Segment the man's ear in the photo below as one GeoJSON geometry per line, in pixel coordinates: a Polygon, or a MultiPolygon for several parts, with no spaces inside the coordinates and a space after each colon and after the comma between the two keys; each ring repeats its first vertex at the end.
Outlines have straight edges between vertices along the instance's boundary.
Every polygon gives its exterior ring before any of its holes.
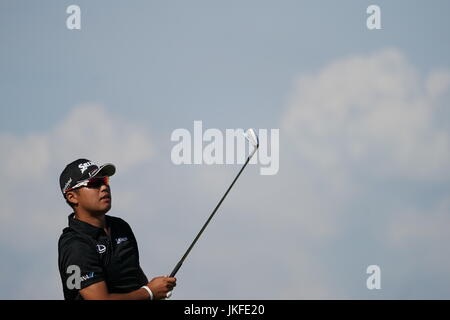
{"type": "Polygon", "coordinates": [[[77,206],[78,204],[78,192],[74,191],[71,191],[67,192],[66,196],[66,200],[73,206],[77,206]]]}

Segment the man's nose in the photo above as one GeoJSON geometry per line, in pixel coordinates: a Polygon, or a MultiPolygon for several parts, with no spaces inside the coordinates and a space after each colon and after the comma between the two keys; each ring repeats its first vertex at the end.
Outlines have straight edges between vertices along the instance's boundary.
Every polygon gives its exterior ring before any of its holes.
{"type": "Polygon", "coordinates": [[[101,193],[102,191],[106,191],[108,192],[110,191],[110,187],[108,183],[108,185],[104,183],[103,183],[100,188],[101,193]]]}

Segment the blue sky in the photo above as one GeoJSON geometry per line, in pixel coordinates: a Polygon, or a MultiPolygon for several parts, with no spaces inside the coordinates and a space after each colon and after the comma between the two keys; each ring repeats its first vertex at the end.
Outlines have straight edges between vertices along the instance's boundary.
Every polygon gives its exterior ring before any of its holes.
{"type": "Polygon", "coordinates": [[[118,164],[118,171],[112,182],[114,202],[110,214],[124,218],[132,225],[140,244],[143,267],[149,277],[169,272],[239,169],[233,165],[174,166],[170,160],[171,134],[177,128],[193,129],[193,120],[202,120],[205,128],[233,128],[280,129],[280,170],[275,176],[261,176],[255,164],[247,170],[181,271],[175,298],[246,298],[289,299],[312,298],[450,298],[450,259],[442,255],[449,240],[445,227],[450,220],[450,139],[449,112],[450,60],[448,1],[318,1],[39,1],[1,1],[0,6],[0,163],[0,175],[6,183],[0,188],[1,247],[0,299],[62,298],[56,259],[56,242],[70,212],[58,192],[57,178],[65,164],[78,157],[118,164]],[[367,290],[365,268],[374,263],[382,269],[382,290],[367,290]],[[73,3],[81,7],[81,30],[66,29],[66,8],[73,3]],[[380,5],[382,30],[368,30],[366,8],[372,4],[380,5]],[[27,287],[31,280],[43,288],[41,297],[27,287]],[[243,281],[251,273],[255,281],[243,281]]]}
{"type": "Polygon", "coordinates": [[[215,127],[236,122],[234,114],[239,111],[241,120],[256,119],[267,127],[278,115],[294,77],[299,73],[314,70],[335,58],[358,53],[369,53],[381,47],[392,46],[401,48],[421,71],[427,71],[432,60],[434,67],[448,66],[449,43],[444,40],[448,27],[445,1],[438,1],[432,6],[423,1],[411,3],[407,1],[381,1],[383,31],[369,32],[365,24],[368,1],[280,1],[244,1],[169,1],[159,2],[135,1],[131,4],[120,2],[79,2],[83,15],[81,32],[69,32],[65,27],[65,9],[72,1],[47,1],[42,4],[31,4],[21,1],[2,1],[2,40],[4,49],[1,53],[2,81],[4,107],[1,111],[2,128],[19,133],[37,129],[44,129],[63,117],[69,106],[85,101],[104,103],[109,108],[135,119],[147,118],[153,124],[170,128],[176,124],[207,117],[215,127]],[[228,110],[219,116],[215,110],[228,110]],[[260,111],[246,112],[241,109],[260,111]]]}

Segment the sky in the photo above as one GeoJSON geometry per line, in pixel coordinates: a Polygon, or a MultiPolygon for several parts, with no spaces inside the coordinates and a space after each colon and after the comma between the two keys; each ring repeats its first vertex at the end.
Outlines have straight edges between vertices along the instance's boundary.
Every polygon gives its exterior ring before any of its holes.
{"type": "Polygon", "coordinates": [[[78,158],[87,158],[99,163],[113,162],[118,171],[111,179],[113,206],[108,214],[125,219],[132,227],[139,244],[141,264],[148,278],[169,274],[242,166],[238,164],[173,164],[171,134],[182,127],[194,133],[194,121],[202,121],[203,128],[232,129],[279,130],[279,144],[269,149],[279,157],[279,170],[273,175],[261,175],[258,162],[247,167],[178,273],[173,299],[450,299],[450,257],[448,253],[450,214],[450,109],[448,104],[450,81],[449,2],[416,0],[274,1],[46,1],[1,0],[0,11],[0,191],[0,299],[63,299],[57,260],[57,241],[71,211],[60,194],[58,178],[65,165],[78,158]],[[81,10],[81,30],[69,30],[66,25],[68,6],[76,4],[81,10]],[[368,290],[366,267],[379,265],[381,289],[368,290]],[[381,29],[369,30],[367,8],[374,4],[380,7],[381,29]]]}

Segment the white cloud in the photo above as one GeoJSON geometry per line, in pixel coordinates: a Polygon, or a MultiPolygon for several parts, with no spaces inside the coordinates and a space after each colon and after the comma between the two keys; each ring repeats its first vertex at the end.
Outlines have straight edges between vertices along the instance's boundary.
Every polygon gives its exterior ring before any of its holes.
{"type": "Polygon", "coordinates": [[[86,157],[99,163],[104,162],[114,162],[120,170],[125,170],[151,158],[154,153],[154,146],[147,131],[141,127],[137,127],[125,120],[111,113],[104,107],[96,105],[83,105],[74,108],[63,121],[47,132],[41,133],[30,133],[24,137],[15,136],[5,133],[0,133],[0,147],[6,151],[0,159],[0,165],[2,176],[9,179],[13,182],[18,179],[38,179],[47,174],[50,167],[62,168],[66,164],[80,157],[86,157]]]}
{"type": "Polygon", "coordinates": [[[436,98],[440,96],[445,93],[450,86],[450,74],[446,71],[439,70],[439,71],[432,72],[429,76],[426,83],[426,87],[428,95],[432,98],[436,98]]]}
{"type": "Polygon", "coordinates": [[[50,162],[50,154],[49,141],[47,137],[39,134],[30,135],[25,137],[18,137],[7,134],[0,134],[0,148],[4,151],[0,160],[0,168],[1,176],[5,179],[11,180],[18,179],[37,179],[42,178],[44,173],[50,162]]]}
{"type": "Polygon", "coordinates": [[[106,108],[95,105],[84,105],[76,108],[70,113],[68,117],[53,130],[50,137],[53,155],[58,162],[68,162],[79,157],[86,157],[97,162],[114,162],[120,170],[126,170],[130,167],[148,159],[153,155],[154,147],[147,131],[140,127],[137,127],[127,121],[116,116],[108,112],[106,108]]]}
{"type": "MultiPolygon", "coordinates": [[[[321,245],[316,252],[317,265],[327,265],[334,250],[340,250],[335,243],[343,243],[347,246],[340,264],[350,261],[362,264],[375,258],[390,265],[390,273],[399,276],[389,282],[390,292],[384,291],[385,297],[394,296],[408,282],[411,286],[425,275],[417,272],[440,272],[430,287],[439,289],[443,279],[450,280],[442,268],[436,268],[449,240],[445,228],[450,221],[448,195],[441,189],[448,185],[450,174],[450,122],[441,120],[447,115],[439,100],[450,90],[450,72],[438,69],[427,76],[421,75],[399,50],[386,49],[367,56],[355,56],[337,60],[313,74],[300,76],[296,81],[289,105],[282,117],[281,132],[282,147],[291,150],[288,161],[283,161],[280,172],[288,170],[291,176],[283,181],[285,193],[294,188],[297,192],[297,206],[293,196],[285,205],[285,209],[299,207],[297,219],[285,215],[285,210],[279,209],[284,221],[298,227],[299,233],[306,231],[304,226],[310,226],[299,246],[321,238],[321,245]],[[431,189],[438,191],[434,194],[416,192],[431,189]],[[327,234],[322,231],[314,225],[326,226],[327,234]],[[426,252],[425,259],[416,259],[421,252],[426,252]],[[403,272],[411,269],[411,264],[417,265],[413,272],[403,272]],[[434,203],[442,203],[437,208],[434,203]]],[[[364,291],[355,290],[345,283],[327,286],[319,277],[316,286],[329,288],[318,292],[320,296],[338,298],[348,296],[361,297],[364,291]]],[[[356,277],[344,269],[328,275],[328,279],[339,278],[351,279],[356,277]]],[[[314,265],[309,266],[308,257],[291,260],[307,270],[314,270],[314,265]]],[[[432,291],[416,290],[418,297],[433,296],[432,291]]],[[[304,275],[295,282],[299,286],[304,275]]],[[[446,258],[445,267],[450,263],[446,258]]],[[[316,290],[312,284],[309,289],[316,290]]]]}
{"type": "Polygon", "coordinates": [[[367,166],[367,174],[437,180],[446,179],[450,176],[450,146],[449,131],[443,131],[436,128],[433,123],[439,115],[434,105],[434,100],[449,88],[449,73],[444,71],[435,72],[427,78],[423,79],[398,50],[387,49],[367,57],[357,56],[338,61],[324,68],[316,75],[302,76],[297,80],[292,99],[282,121],[286,134],[290,137],[303,157],[327,170],[334,172],[340,170],[349,171],[367,166]]]}
{"type": "Polygon", "coordinates": [[[403,249],[420,244],[424,245],[434,246],[445,252],[447,248],[447,244],[450,243],[450,233],[447,231],[450,224],[450,196],[441,200],[430,210],[425,211],[414,207],[407,207],[392,216],[388,224],[386,241],[396,247],[403,249]]]}

